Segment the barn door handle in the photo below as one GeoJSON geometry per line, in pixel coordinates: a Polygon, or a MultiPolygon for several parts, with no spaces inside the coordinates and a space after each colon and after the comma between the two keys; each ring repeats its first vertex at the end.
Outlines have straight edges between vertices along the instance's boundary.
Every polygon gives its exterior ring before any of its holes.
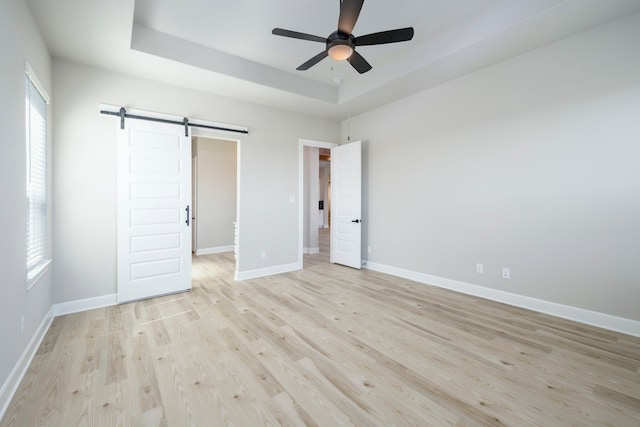
{"type": "Polygon", "coordinates": [[[356,220],[352,220],[351,222],[355,223],[359,223],[362,221],[359,219],[354,219],[356,220]]]}
{"type": "Polygon", "coordinates": [[[190,213],[190,209],[189,204],[186,208],[186,223],[188,227],[190,223],[190,216],[189,211],[190,213]]]}

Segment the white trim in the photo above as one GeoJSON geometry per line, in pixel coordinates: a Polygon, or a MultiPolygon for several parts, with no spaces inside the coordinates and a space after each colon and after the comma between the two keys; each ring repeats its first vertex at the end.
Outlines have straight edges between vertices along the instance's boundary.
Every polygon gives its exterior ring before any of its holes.
{"type": "Polygon", "coordinates": [[[298,270],[300,269],[299,263],[292,263],[290,264],[280,265],[258,269],[240,272],[236,271],[235,275],[234,280],[238,281],[247,280],[280,274],[298,270]]]}
{"type": "Polygon", "coordinates": [[[303,269],[303,256],[305,252],[304,245],[304,176],[304,147],[306,146],[330,149],[340,144],[334,143],[299,138],[299,157],[298,190],[298,221],[299,225],[298,230],[298,269],[303,269]]]}
{"type": "Polygon", "coordinates": [[[30,291],[40,280],[44,275],[48,272],[49,266],[52,262],[52,259],[47,259],[39,266],[28,274],[27,279],[26,285],[27,287],[27,291],[30,291]]]}
{"type": "Polygon", "coordinates": [[[2,419],[12,399],[16,392],[18,387],[27,371],[38,349],[50,326],[53,319],[53,306],[44,318],[25,349],[11,372],[0,389],[0,419],[2,419]]]}
{"type": "Polygon", "coordinates": [[[371,270],[389,274],[421,283],[435,286],[515,306],[598,327],[634,336],[640,337],[640,321],[619,317],[603,313],[520,295],[463,282],[389,266],[368,261],[363,261],[363,267],[371,270]]]}
{"type": "Polygon", "coordinates": [[[312,248],[304,248],[304,254],[318,254],[320,251],[319,247],[316,247],[312,248]]]}
{"type": "Polygon", "coordinates": [[[240,236],[241,200],[241,141],[237,140],[237,172],[236,183],[237,187],[236,192],[236,218],[234,222],[234,250],[235,266],[234,277],[239,277],[240,255],[240,236]]]}
{"type": "Polygon", "coordinates": [[[196,249],[196,253],[195,251],[196,256],[212,254],[228,252],[233,252],[234,250],[234,245],[228,245],[230,246],[209,247],[211,248],[196,249]]]}
{"type": "Polygon", "coordinates": [[[95,297],[56,304],[52,308],[54,316],[57,316],[75,313],[100,308],[117,305],[117,293],[95,297]]]}
{"type": "MultiPolygon", "coordinates": [[[[193,135],[191,140],[192,150],[192,167],[191,171],[192,179],[192,187],[191,208],[192,212],[191,217],[196,218],[198,217],[197,209],[199,204],[198,201],[198,164],[197,145],[197,141],[194,141],[193,135]],[[196,155],[193,154],[193,148],[194,142],[196,145],[196,155]]],[[[194,219],[192,219],[191,225],[192,229],[192,237],[191,242],[192,248],[192,252],[197,255],[197,221],[194,219]]]]}
{"type": "Polygon", "coordinates": [[[44,100],[46,104],[50,104],[50,97],[44,87],[39,80],[29,62],[25,61],[25,73],[38,91],[44,100]]]}
{"type": "Polygon", "coordinates": [[[48,331],[53,320],[57,316],[74,313],[105,307],[112,306],[117,304],[117,294],[111,294],[102,296],[52,305],[47,314],[36,331],[11,372],[0,389],[0,420],[4,416],[5,412],[8,407],[31,363],[36,353],[48,331]]]}

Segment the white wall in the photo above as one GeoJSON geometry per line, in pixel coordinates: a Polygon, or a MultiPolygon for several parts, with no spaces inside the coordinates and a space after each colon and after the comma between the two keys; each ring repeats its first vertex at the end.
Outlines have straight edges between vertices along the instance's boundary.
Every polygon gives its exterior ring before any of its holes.
{"type": "MultiPolygon", "coordinates": [[[[635,15],[522,55],[350,120],[351,140],[365,140],[364,236],[363,255],[371,245],[370,262],[640,321],[640,48],[640,15],[635,15]],[[511,280],[500,278],[501,267],[511,267],[511,280]],[[484,263],[484,274],[475,273],[476,263],[484,263]]],[[[343,123],[343,142],[346,138],[347,122],[343,123]]]]}
{"type": "Polygon", "coordinates": [[[234,227],[233,223],[236,219],[237,185],[237,143],[233,141],[199,137],[194,138],[197,146],[197,166],[198,198],[196,206],[197,236],[197,250],[207,252],[234,245],[234,227]]]}
{"type": "Polygon", "coordinates": [[[337,140],[340,131],[338,123],[146,80],[56,59],[53,64],[53,78],[57,114],[54,118],[54,195],[56,202],[54,213],[56,264],[54,275],[56,303],[113,294],[116,290],[116,170],[115,142],[116,118],[97,113],[99,104],[104,103],[225,123],[249,126],[249,136],[241,136],[240,153],[239,271],[246,272],[293,264],[298,261],[298,139],[337,140]],[[295,203],[289,203],[289,196],[294,196],[295,203]],[[261,259],[261,251],[266,252],[266,259],[261,259]]]}
{"type": "MultiPolygon", "coordinates": [[[[24,1],[0,0],[0,95],[0,127],[2,134],[0,145],[0,269],[1,278],[0,317],[0,340],[2,347],[0,351],[0,416],[3,403],[2,399],[12,386],[7,382],[13,369],[49,312],[52,292],[51,268],[55,268],[55,263],[38,283],[27,292],[26,287],[26,192],[25,103],[24,99],[25,75],[25,61],[29,62],[48,93],[52,96],[51,75],[51,61],[47,49],[24,1]],[[24,334],[20,333],[21,316],[25,316],[24,334]]],[[[48,109],[49,119],[53,116],[51,105],[48,109]]],[[[55,105],[55,95],[51,100],[55,105]]]]}

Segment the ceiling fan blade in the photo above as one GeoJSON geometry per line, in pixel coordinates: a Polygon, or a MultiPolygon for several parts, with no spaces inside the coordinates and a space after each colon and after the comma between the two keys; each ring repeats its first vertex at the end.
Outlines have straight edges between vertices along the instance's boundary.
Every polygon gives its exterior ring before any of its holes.
{"type": "Polygon", "coordinates": [[[351,34],[355,25],[361,10],[364,0],[341,0],[340,12],[338,26],[338,30],[346,34],[351,34]]]}
{"type": "Polygon", "coordinates": [[[372,69],[372,67],[358,52],[354,51],[348,61],[353,67],[355,69],[361,74],[362,74],[372,69]]]}
{"type": "Polygon", "coordinates": [[[412,26],[407,28],[404,28],[374,33],[354,38],[354,44],[358,46],[375,45],[408,41],[412,39],[414,34],[414,30],[412,26]]]}
{"type": "Polygon", "coordinates": [[[300,71],[307,70],[328,56],[327,51],[325,50],[320,53],[307,61],[295,69],[300,71]]]}
{"type": "Polygon", "coordinates": [[[305,40],[326,43],[327,39],[322,37],[294,31],[279,28],[275,28],[272,30],[272,34],[286,37],[305,40]]]}

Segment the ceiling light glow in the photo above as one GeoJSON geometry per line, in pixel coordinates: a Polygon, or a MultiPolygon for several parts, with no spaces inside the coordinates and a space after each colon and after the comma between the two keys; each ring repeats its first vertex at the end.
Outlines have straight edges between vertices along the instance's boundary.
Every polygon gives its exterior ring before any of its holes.
{"type": "Polygon", "coordinates": [[[328,53],[330,57],[336,60],[345,60],[349,58],[353,54],[354,50],[350,45],[346,44],[335,44],[328,49],[328,53]]]}

